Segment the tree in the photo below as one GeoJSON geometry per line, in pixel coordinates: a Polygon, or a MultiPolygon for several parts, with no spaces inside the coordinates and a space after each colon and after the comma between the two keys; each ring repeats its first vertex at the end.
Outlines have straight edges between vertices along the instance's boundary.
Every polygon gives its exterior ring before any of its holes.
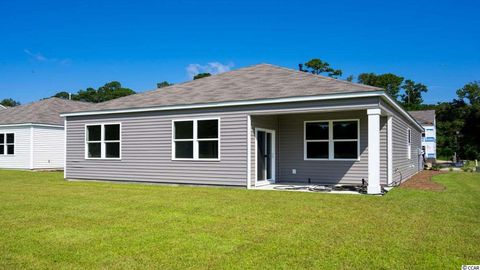
{"type": "Polygon", "coordinates": [[[351,82],[354,80],[354,76],[353,75],[349,75],[346,79],[346,81],[351,82]]]}
{"type": "Polygon", "coordinates": [[[211,76],[211,74],[209,73],[200,73],[196,75],[193,77],[193,80],[201,79],[202,78],[211,76]]]}
{"type": "Polygon", "coordinates": [[[20,102],[17,101],[12,99],[13,98],[6,98],[1,101],[0,100],[0,104],[6,107],[13,107],[21,105],[20,102]]]}
{"type": "Polygon", "coordinates": [[[391,73],[377,75],[373,73],[363,73],[358,76],[358,82],[367,85],[379,87],[385,89],[386,93],[395,99],[398,99],[399,92],[404,78],[391,73]]]}
{"type": "Polygon", "coordinates": [[[417,108],[423,103],[422,94],[423,93],[427,92],[428,90],[426,86],[420,83],[416,83],[412,80],[405,80],[405,81],[401,88],[404,90],[404,94],[401,97],[403,104],[406,109],[415,109],[417,108]]]}
{"type": "Polygon", "coordinates": [[[166,81],[162,81],[164,82],[157,83],[157,88],[161,88],[173,85],[173,84],[170,83],[166,81]]]}
{"type": "Polygon", "coordinates": [[[326,73],[330,77],[336,78],[342,75],[342,70],[337,69],[333,69],[330,65],[330,64],[319,59],[311,59],[311,60],[307,62],[304,64],[308,69],[304,71],[308,72],[319,75],[319,74],[326,73]]]}
{"type": "MultiPolygon", "coordinates": [[[[137,93],[131,89],[122,87],[121,83],[117,81],[112,81],[102,86],[97,89],[90,87],[84,90],[80,90],[75,94],[71,94],[71,99],[80,101],[96,103],[102,102],[130,95],[137,93]]],[[[68,99],[70,94],[65,91],[55,93],[54,97],[68,99]]]]}
{"type": "Polygon", "coordinates": [[[480,82],[476,81],[467,84],[463,87],[461,89],[457,90],[457,95],[461,100],[467,99],[471,105],[480,105],[480,82]]]}
{"type": "Polygon", "coordinates": [[[54,97],[68,100],[69,99],[72,97],[70,96],[71,94],[65,91],[62,91],[57,93],[52,97],[54,97]]]}

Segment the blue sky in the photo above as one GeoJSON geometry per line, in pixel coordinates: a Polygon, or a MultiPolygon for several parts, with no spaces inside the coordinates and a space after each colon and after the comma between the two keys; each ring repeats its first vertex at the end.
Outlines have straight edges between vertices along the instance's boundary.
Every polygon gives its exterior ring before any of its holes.
{"type": "Polygon", "coordinates": [[[429,103],[453,99],[456,90],[468,82],[480,79],[480,1],[219,1],[195,1],[191,0],[169,1],[19,1],[0,1],[0,98],[11,97],[24,103],[50,96],[59,91],[76,91],[90,86],[97,87],[109,81],[118,80],[125,86],[138,91],[152,90],[158,82],[165,80],[176,83],[191,79],[188,70],[217,72],[265,62],[292,68],[312,58],[320,58],[329,62],[333,67],[342,69],[345,76],[368,72],[382,73],[392,72],[425,84],[430,88],[424,99],[429,103]]]}

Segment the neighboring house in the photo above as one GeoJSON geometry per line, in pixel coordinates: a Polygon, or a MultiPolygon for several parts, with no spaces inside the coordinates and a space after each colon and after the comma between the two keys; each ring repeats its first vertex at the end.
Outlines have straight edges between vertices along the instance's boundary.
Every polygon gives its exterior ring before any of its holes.
{"type": "Polygon", "coordinates": [[[435,110],[423,110],[421,111],[410,111],[409,113],[415,118],[417,122],[419,122],[426,131],[422,134],[422,149],[424,153],[426,161],[433,162],[437,159],[436,152],[436,129],[435,110]]]}
{"type": "Polygon", "coordinates": [[[0,111],[3,110],[4,110],[8,108],[0,104],[0,111]]]}
{"type": "Polygon", "coordinates": [[[64,165],[64,120],[60,117],[60,113],[68,111],[89,108],[90,104],[82,102],[71,101],[55,98],[50,98],[33,103],[14,107],[0,111],[0,168],[29,169],[63,169],[64,165]]]}
{"type": "Polygon", "coordinates": [[[240,186],[250,188],[272,182],[334,184],[361,184],[363,179],[368,181],[368,193],[377,194],[381,192],[381,186],[407,179],[423,168],[421,153],[421,135],[423,128],[403,109],[379,88],[334,79],[266,64],[262,64],[175,85],[98,104],[96,108],[63,114],[66,120],[67,152],[65,174],[66,179],[81,179],[240,186]]]}

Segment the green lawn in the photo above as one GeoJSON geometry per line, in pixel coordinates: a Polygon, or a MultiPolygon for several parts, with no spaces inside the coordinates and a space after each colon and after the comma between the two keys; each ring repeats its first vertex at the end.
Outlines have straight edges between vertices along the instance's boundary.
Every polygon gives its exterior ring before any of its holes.
{"type": "Polygon", "coordinates": [[[448,188],[443,192],[396,189],[382,197],[271,191],[251,191],[227,188],[179,187],[132,184],[115,184],[91,182],[65,182],[61,173],[49,173],[10,171],[0,171],[0,268],[8,269],[17,268],[158,268],[162,269],[183,268],[273,268],[334,268],[338,269],[423,268],[459,269],[462,264],[480,264],[480,174],[466,173],[453,173],[438,176],[434,179],[448,188]]]}

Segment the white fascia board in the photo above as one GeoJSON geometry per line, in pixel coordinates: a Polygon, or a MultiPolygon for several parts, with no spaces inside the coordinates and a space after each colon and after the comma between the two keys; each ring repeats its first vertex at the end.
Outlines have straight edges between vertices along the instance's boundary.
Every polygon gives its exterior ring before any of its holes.
{"type": "Polygon", "coordinates": [[[337,94],[314,96],[293,97],[269,99],[263,99],[243,101],[231,101],[225,102],[209,103],[186,105],[181,105],[167,106],[143,108],[119,109],[114,110],[92,111],[81,112],[65,113],[60,115],[61,117],[78,116],[94,115],[115,114],[122,113],[143,112],[158,111],[175,110],[190,109],[205,108],[228,107],[234,106],[257,105],[294,102],[315,101],[337,99],[380,96],[384,91],[373,91],[371,92],[358,92],[337,94]]]}
{"type": "Polygon", "coordinates": [[[63,126],[61,125],[42,124],[30,123],[23,123],[21,124],[8,124],[0,125],[0,127],[21,127],[28,126],[45,127],[50,127],[63,128],[63,126]]]}
{"type": "Polygon", "coordinates": [[[413,123],[416,127],[422,131],[424,131],[424,128],[404,109],[395,101],[388,95],[386,93],[382,93],[382,95],[381,96],[395,109],[403,115],[413,123]]]}

